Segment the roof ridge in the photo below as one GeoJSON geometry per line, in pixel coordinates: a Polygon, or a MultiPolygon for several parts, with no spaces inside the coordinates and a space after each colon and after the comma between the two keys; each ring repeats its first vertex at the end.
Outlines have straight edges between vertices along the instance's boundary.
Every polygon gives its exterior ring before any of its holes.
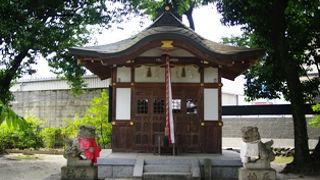
{"type": "Polygon", "coordinates": [[[185,26],[182,22],[172,11],[172,7],[168,6],[165,6],[165,8],[161,15],[157,17],[151,25],[146,28],[147,29],[148,29],[161,26],[170,26],[181,27],[186,29],[190,29],[189,27],[185,26]]]}

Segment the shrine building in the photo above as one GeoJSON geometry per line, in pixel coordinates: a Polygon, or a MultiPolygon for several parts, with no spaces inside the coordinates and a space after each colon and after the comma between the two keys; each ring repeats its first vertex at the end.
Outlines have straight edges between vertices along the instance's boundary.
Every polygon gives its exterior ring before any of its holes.
{"type": "Polygon", "coordinates": [[[170,6],[166,6],[164,11],[149,27],[132,37],[118,42],[105,45],[86,47],[78,47],[70,48],[71,54],[77,57],[77,61],[102,79],[111,78],[112,86],[108,88],[112,95],[111,113],[112,121],[112,151],[117,152],[158,152],[165,146],[173,146],[165,142],[166,115],[168,110],[166,98],[167,91],[166,62],[170,63],[169,68],[171,90],[172,94],[171,105],[173,117],[173,129],[169,130],[174,133],[176,153],[221,153],[222,129],[223,123],[221,115],[221,77],[233,80],[256,62],[257,58],[265,54],[262,49],[228,46],[211,41],[199,36],[196,32],[182,24],[172,11],[170,6]]]}

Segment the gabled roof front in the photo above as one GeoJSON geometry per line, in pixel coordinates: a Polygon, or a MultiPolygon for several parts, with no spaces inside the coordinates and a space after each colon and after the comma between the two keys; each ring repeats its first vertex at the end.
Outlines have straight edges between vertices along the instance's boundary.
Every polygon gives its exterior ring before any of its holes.
{"type": "Polygon", "coordinates": [[[172,13],[170,9],[166,9],[149,27],[132,37],[118,42],[99,46],[79,47],[70,48],[71,54],[76,55],[79,60],[90,70],[101,78],[104,79],[110,77],[110,68],[115,64],[124,64],[129,60],[133,60],[135,59],[148,50],[161,47],[162,41],[169,40],[173,42],[172,45],[177,48],[183,49],[189,52],[199,59],[206,61],[210,64],[221,67],[222,77],[233,79],[239,75],[253,64],[257,58],[264,54],[264,49],[257,49],[224,45],[205,39],[197,34],[196,32],[186,26],[172,13]]]}

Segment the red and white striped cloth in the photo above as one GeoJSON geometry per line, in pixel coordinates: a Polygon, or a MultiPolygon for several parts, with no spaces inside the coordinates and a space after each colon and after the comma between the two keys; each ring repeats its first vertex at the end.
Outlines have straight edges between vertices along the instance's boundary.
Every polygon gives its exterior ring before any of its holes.
{"type": "Polygon", "coordinates": [[[168,136],[170,145],[175,143],[174,126],[173,116],[172,105],[172,95],[171,82],[171,78],[170,61],[170,57],[167,55],[166,54],[165,61],[166,59],[165,74],[166,93],[166,120],[165,135],[168,136]]]}

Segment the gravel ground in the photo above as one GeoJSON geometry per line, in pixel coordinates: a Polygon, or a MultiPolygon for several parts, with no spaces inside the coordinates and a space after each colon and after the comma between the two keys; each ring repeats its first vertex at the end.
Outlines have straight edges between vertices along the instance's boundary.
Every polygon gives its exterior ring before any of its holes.
{"type": "Polygon", "coordinates": [[[38,154],[31,156],[27,156],[20,154],[11,154],[0,157],[0,180],[60,180],[60,168],[66,164],[66,159],[64,159],[62,155],[48,155],[38,154]]]}
{"type": "MultiPolygon", "coordinates": [[[[38,154],[30,156],[15,153],[13,154],[5,155],[0,158],[0,180],[60,180],[60,168],[66,164],[66,159],[64,159],[62,155],[50,155],[38,154]]],[[[277,179],[282,180],[296,180],[300,179],[307,180],[320,180],[320,176],[314,177],[310,177],[288,174],[283,174],[277,173],[277,179]]],[[[280,172],[284,168],[285,164],[276,164],[272,163],[272,167],[276,169],[277,172],[280,172]]]]}

